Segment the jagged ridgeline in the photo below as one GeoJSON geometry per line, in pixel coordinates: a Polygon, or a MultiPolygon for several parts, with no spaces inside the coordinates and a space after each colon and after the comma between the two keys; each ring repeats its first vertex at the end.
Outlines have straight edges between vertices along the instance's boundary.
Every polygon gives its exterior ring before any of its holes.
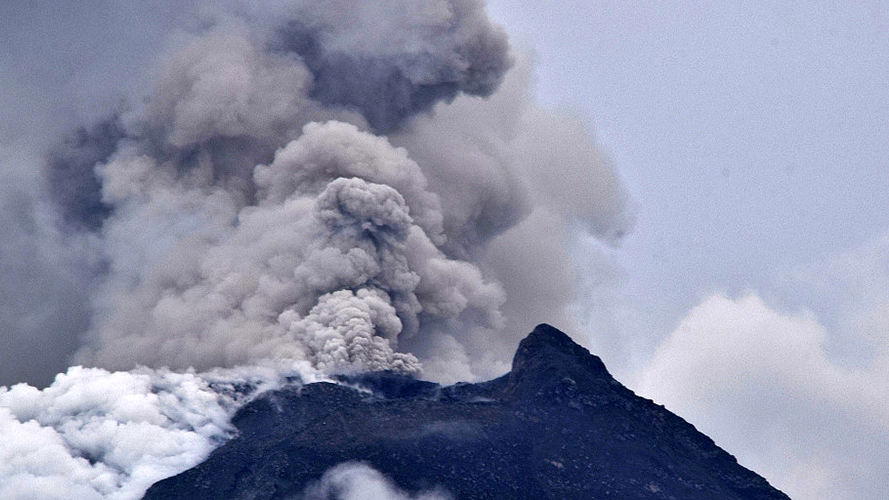
{"type": "Polygon", "coordinates": [[[344,378],[341,384],[317,383],[267,393],[240,410],[233,419],[240,435],[214,452],[205,463],[150,488],[144,500],[195,499],[250,499],[261,500],[354,498],[351,493],[374,487],[385,474],[404,495],[390,498],[519,499],[613,499],[788,500],[787,496],[770,486],[765,479],[739,465],[735,459],[685,421],[653,402],[636,396],[610,376],[601,360],[573,342],[567,335],[547,325],[539,325],[518,347],[510,373],[489,382],[443,386],[388,372],[344,378]]]}

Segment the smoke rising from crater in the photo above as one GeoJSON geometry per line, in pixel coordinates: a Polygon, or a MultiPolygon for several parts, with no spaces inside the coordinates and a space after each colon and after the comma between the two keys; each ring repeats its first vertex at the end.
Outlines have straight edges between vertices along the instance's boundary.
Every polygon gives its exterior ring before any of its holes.
{"type": "Polygon", "coordinates": [[[195,464],[228,434],[227,417],[239,401],[230,388],[252,377],[271,387],[278,373],[297,373],[306,380],[336,371],[393,369],[448,382],[497,375],[505,371],[519,337],[540,321],[570,324],[573,274],[564,245],[573,224],[605,241],[615,241],[633,225],[622,185],[578,122],[538,108],[529,97],[530,65],[525,57],[511,53],[504,32],[488,20],[481,0],[391,1],[296,0],[258,4],[234,1],[102,5],[101,21],[89,15],[100,7],[87,2],[56,11],[40,1],[10,13],[0,25],[23,37],[9,40],[6,68],[27,69],[28,36],[46,38],[33,48],[49,66],[62,61],[81,70],[76,91],[49,72],[47,79],[0,72],[16,102],[0,100],[3,111],[34,110],[34,115],[0,124],[0,158],[2,162],[0,268],[3,301],[0,305],[0,383],[30,382],[49,386],[41,390],[24,384],[0,391],[0,425],[23,439],[0,444],[0,456],[24,457],[0,472],[2,498],[137,498],[149,483],[195,464]],[[24,443],[40,442],[55,458],[25,452],[24,443]],[[132,439],[138,431],[156,436],[152,451],[132,439]],[[240,367],[221,385],[216,367],[240,367]],[[57,24],[74,42],[53,38],[57,24]],[[87,78],[91,71],[109,76],[100,82],[87,78]],[[126,406],[106,398],[117,393],[126,406]]]}
{"type": "MultiPolygon", "coordinates": [[[[203,369],[240,364],[267,358],[310,359],[320,368],[398,369],[418,370],[415,357],[393,353],[399,334],[418,334],[421,314],[452,319],[470,311],[497,327],[502,292],[469,263],[448,259],[433,242],[443,239],[438,199],[426,190],[419,167],[387,142],[340,121],[306,125],[302,135],[277,153],[271,165],[258,165],[255,171],[256,204],[244,205],[240,197],[222,188],[183,186],[174,172],[165,172],[152,159],[142,155],[117,159],[103,168],[104,198],[120,209],[105,224],[110,232],[152,227],[158,238],[168,238],[156,264],[137,268],[136,287],[115,284],[109,295],[111,314],[98,324],[92,350],[86,348],[80,356],[86,363],[126,370],[136,364],[203,369]],[[192,221],[177,235],[184,214],[192,221]]],[[[138,251],[124,241],[118,262],[138,251]]]]}
{"type": "MultiPolygon", "coordinates": [[[[528,64],[521,57],[515,71],[504,33],[487,20],[481,2],[456,0],[426,3],[328,2],[253,9],[237,5],[233,13],[204,13],[216,22],[183,36],[160,56],[157,75],[140,104],[81,130],[51,154],[46,170],[49,189],[71,231],[96,238],[106,267],[97,276],[91,325],[74,361],[119,370],[141,365],[205,369],[251,363],[262,359],[307,360],[323,370],[362,369],[421,370],[422,361],[431,361],[431,376],[445,380],[491,375],[502,369],[517,338],[526,328],[520,318],[528,306],[511,302],[509,286],[521,298],[541,284],[518,274],[510,246],[527,246],[519,254],[547,263],[559,288],[573,287],[564,242],[570,221],[583,220],[591,232],[607,240],[626,231],[630,224],[622,186],[581,129],[568,119],[537,109],[527,96],[528,64]]],[[[551,316],[527,321],[568,319],[563,310],[571,294],[541,299],[551,316]]]]}

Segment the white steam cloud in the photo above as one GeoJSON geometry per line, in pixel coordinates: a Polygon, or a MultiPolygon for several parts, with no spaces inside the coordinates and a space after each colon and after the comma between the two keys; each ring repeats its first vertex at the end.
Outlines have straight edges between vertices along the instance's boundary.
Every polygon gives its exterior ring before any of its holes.
{"type": "Polygon", "coordinates": [[[412,495],[399,489],[394,483],[377,470],[363,463],[348,462],[336,466],[328,470],[316,484],[312,485],[295,500],[452,500],[452,496],[441,490],[435,490],[412,495]]]}
{"type": "MultiPolygon", "coordinates": [[[[173,9],[158,1],[137,16],[119,4],[108,11],[108,30],[120,36],[122,54],[106,48],[102,65],[90,64],[91,43],[74,43],[68,56],[45,50],[47,59],[73,58],[89,68],[139,65],[139,75],[111,92],[106,81],[68,96],[55,81],[13,80],[6,87],[38,103],[47,95],[78,100],[80,127],[47,151],[42,162],[6,153],[21,142],[11,130],[0,130],[4,185],[0,190],[0,298],[0,383],[32,382],[45,389],[19,384],[0,391],[0,451],[0,498],[138,498],[150,483],[193,465],[229,435],[228,417],[247,396],[235,392],[237,378],[267,387],[297,365],[303,381],[338,371],[398,370],[449,382],[496,375],[505,371],[519,337],[543,320],[569,325],[574,282],[564,243],[571,227],[580,227],[606,242],[616,241],[632,227],[625,191],[578,122],[537,108],[528,96],[529,64],[511,53],[503,31],[488,20],[481,0],[388,1],[300,0],[256,4],[232,2],[181,2],[173,9]],[[134,19],[144,19],[154,46],[135,49],[129,34],[134,19]]],[[[408,498],[359,465],[331,471],[321,485],[344,498],[363,498],[355,484],[370,481],[392,498],[408,498]]],[[[39,24],[39,8],[8,12],[23,25],[39,24]]],[[[36,150],[58,138],[35,135],[24,142],[36,150]]],[[[64,16],[86,27],[96,24],[86,11],[64,16]]],[[[85,28],[103,49],[114,44],[85,28]]],[[[52,30],[34,29],[51,43],[52,30]]],[[[27,53],[11,42],[10,54],[27,53]]],[[[58,111],[46,108],[47,122],[58,111]]]]}
{"type": "Polygon", "coordinates": [[[278,378],[273,370],[223,371],[201,375],[144,369],[130,372],[110,372],[96,368],[73,367],[58,376],[53,384],[42,390],[23,384],[0,388],[0,489],[0,499],[68,500],[137,499],[155,482],[197,464],[234,432],[229,420],[237,406],[248,394],[239,388],[250,383],[251,393],[273,387],[278,378]]]}

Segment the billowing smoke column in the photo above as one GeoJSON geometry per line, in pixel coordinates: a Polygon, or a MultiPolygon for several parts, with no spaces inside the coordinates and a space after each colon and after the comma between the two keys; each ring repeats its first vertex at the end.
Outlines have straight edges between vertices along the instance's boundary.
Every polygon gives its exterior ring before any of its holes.
{"type": "MultiPolygon", "coordinates": [[[[631,226],[622,185],[577,122],[535,107],[528,97],[528,64],[510,53],[504,32],[487,19],[481,0],[296,0],[271,5],[182,3],[180,17],[197,19],[169,36],[147,89],[112,116],[85,125],[49,152],[43,166],[45,191],[33,197],[43,215],[29,219],[49,258],[27,254],[27,245],[11,248],[46,276],[67,276],[67,281],[46,289],[57,297],[78,289],[88,299],[63,303],[72,313],[37,317],[66,336],[49,350],[77,365],[42,391],[23,384],[0,391],[0,427],[24,440],[0,440],[0,498],[26,498],[33,487],[37,498],[137,498],[152,481],[193,465],[228,435],[227,417],[247,395],[231,389],[239,377],[255,388],[273,387],[278,373],[313,380],[335,372],[363,370],[418,372],[446,383],[504,372],[519,335],[543,320],[566,325],[574,282],[564,245],[571,227],[580,227],[607,242],[618,240],[631,226]],[[53,460],[28,450],[28,442],[44,443],[53,460]]],[[[38,372],[4,376],[2,383],[41,379],[65,366],[40,367],[38,372]]],[[[18,300],[15,311],[0,305],[0,318],[29,306],[18,300]]],[[[44,288],[25,281],[25,294],[39,295],[44,288]]]]}
{"type": "MultiPolygon", "coordinates": [[[[115,214],[106,221],[109,234],[142,230],[166,242],[157,259],[148,268],[136,267],[133,288],[111,283],[111,314],[98,324],[94,346],[80,353],[86,363],[125,369],[137,364],[206,368],[247,363],[266,358],[307,359],[320,369],[418,369],[416,358],[392,351],[400,333],[417,334],[422,313],[453,319],[470,310],[497,327],[501,289],[484,281],[475,266],[447,258],[434,243],[443,239],[438,198],[427,190],[420,169],[402,151],[348,123],[306,124],[302,135],[277,152],[272,163],[256,167],[253,178],[255,204],[245,205],[243,193],[215,186],[212,172],[188,172],[200,178],[183,186],[175,171],[167,171],[152,158],[135,152],[116,157],[103,168],[103,197],[115,206],[115,214]]],[[[139,250],[126,241],[120,251],[130,258],[139,250]]]]}
{"type": "Polygon", "coordinates": [[[105,160],[93,166],[102,207],[91,211],[93,194],[84,192],[85,200],[62,199],[68,207],[86,208],[80,220],[101,230],[110,267],[90,341],[75,359],[87,364],[125,370],[140,365],[203,369],[249,363],[268,358],[308,360],[319,369],[419,370],[416,357],[395,352],[399,336],[419,335],[423,319],[461,322],[465,317],[490,329],[500,329],[503,291],[471,263],[450,258],[441,248],[446,241],[440,197],[429,191],[423,171],[405,152],[371,133],[364,118],[387,129],[459,91],[490,94],[509,65],[504,35],[484,20],[477,2],[402,5],[408,19],[391,27],[398,35],[393,41],[379,33],[355,31],[355,18],[379,30],[361,14],[362,7],[333,2],[316,9],[296,5],[296,20],[272,30],[266,42],[255,33],[214,29],[171,54],[146,105],[123,118],[125,132],[105,160]]]}

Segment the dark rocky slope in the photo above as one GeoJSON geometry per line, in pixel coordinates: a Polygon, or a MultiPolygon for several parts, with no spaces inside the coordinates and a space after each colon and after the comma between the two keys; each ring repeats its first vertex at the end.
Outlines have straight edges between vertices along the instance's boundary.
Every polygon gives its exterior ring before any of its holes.
{"type": "Polygon", "coordinates": [[[401,487],[414,492],[442,486],[457,499],[722,499],[788,499],[761,477],[737,464],[735,459],[685,421],[660,406],[633,394],[610,376],[601,360],[573,342],[567,335],[547,325],[540,325],[520,344],[509,373],[491,382],[444,387],[388,373],[364,375],[345,381],[367,389],[359,390],[343,385],[320,383],[268,393],[243,408],[233,420],[241,434],[214,452],[202,465],[156,484],[146,493],[145,500],[180,499],[287,499],[295,496],[332,466],[349,461],[364,461],[388,476],[401,487]]]}

